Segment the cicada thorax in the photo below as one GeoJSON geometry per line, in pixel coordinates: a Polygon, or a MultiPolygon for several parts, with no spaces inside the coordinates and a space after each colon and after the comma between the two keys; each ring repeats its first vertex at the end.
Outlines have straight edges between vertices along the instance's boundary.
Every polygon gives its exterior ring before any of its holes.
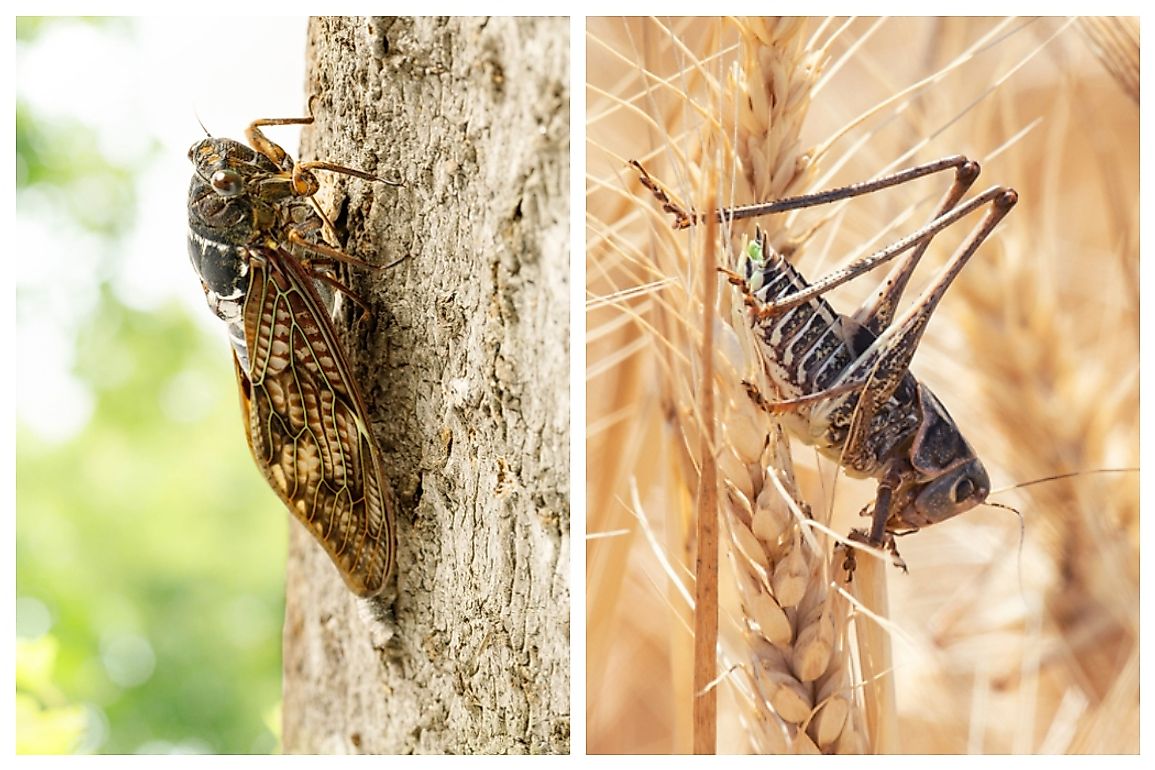
{"type": "Polygon", "coordinates": [[[236,141],[209,137],[192,146],[189,155],[196,169],[190,186],[188,249],[211,310],[227,324],[234,352],[248,439],[257,464],[278,496],[325,548],[353,592],[365,596],[377,594],[386,587],[394,561],[392,499],[367,423],[365,407],[311,273],[301,262],[310,243],[322,237],[323,223],[311,200],[293,187],[293,161],[277,147],[279,162],[236,141]]]}
{"type": "MultiPolygon", "coordinates": [[[[318,231],[322,221],[309,200],[296,194],[288,172],[274,164],[269,158],[234,140],[207,138],[192,146],[189,155],[196,169],[190,186],[188,246],[191,260],[208,293],[222,299],[235,299],[242,296],[247,286],[247,258],[250,247],[261,246],[288,248],[287,229],[291,227],[310,234],[318,231]]],[[[223,320],[231,320],[235,315],[224,316],[214,307],[223,320]]]]}

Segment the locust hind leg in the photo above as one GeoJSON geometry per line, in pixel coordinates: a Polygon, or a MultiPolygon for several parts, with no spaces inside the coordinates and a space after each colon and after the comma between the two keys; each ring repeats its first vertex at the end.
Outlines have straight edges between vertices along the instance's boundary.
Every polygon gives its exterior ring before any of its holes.
{"type": "MultiPolygon", "coordinates": [[[[959,202],[976,180],[980,172],[979,165],[962,156],[953,156],[871,180],[831,190],[746,206],[715,210],[711,216],[720,223],[806,208],[854,198],[947,170],[954,170],[955,179],[940,204],[932,221],[919,230],[887,247],[827,275],[804,290],[760,304],[759,317],[763,320],[803,304],[909,251],[910,255],[894,267],[878,292],[852,318],[876,335],[889,325],[910,277],[934,236],[957,221],[990,202],[997,187],[959,206],[959,202]]],[[[707,218],[674,202],[666,190],[636,161],[629,162],[640,173],[640,180],[661,204],[663,211],[674,214],[674,229],[684,229],[707,218]]]]}
{"type": "MultiPolygon", "coordinates": [[[[876,336],[889,326],[894,317],[902,295],[917,265],[929,247],[932,237],[924,240],[905,257],[897,262],[888,273],[879,289],[850,317],[876,336]]],[[[977,163],[969,161],[955,168],[955,179],[932,217],[932,222],[948,213],[955,207],[979,176],[980,168],[977,163]]]]}
{"type": "Polygon", "coordinates": [[[892,322],[898,304],[913,272],[935,236],[955,221],[984,204],[976,200],[956,212],[955,207],[977,179],[981,170],[979,164],[960,156],[954,156],[862,183],[779,201],[717,212],[719,219],[731,219],[777,212],[781,212],[849,199],[910,181],[920,177],[950,169],[954,169],[955,177],[928,224],[913,235],[825,277],[806,291],[780,298],[764,305],[761,315],[767,317],[795,307],[840,285],[907,251],[908,256],[896,263],[878,290],[851,318],[876,336],[892,322]]]}
{"type": "MultiPolygon", "coordinates": [[[[1017,202],[1017,192],[1008,188],[993,188],[975,199],[991,204],[986,214],[947,263],[935,281],[925,289],[918,299],[861,354],[846,376],[855,380],[864,379],[865,383],[849,425],[841,460],[843,467],[863,466],[877,450],[872,444],[870,432],[875,416],[903,382],[930,318],[950,285],[983,242],[1017,202]]],[[[905,476],[913,472],[912,461],[924,459],[918,456],[919,441],[917,436],[911,457],[904,454],[889,459],[881,480],[873,514],[870,541],[875,547],[884,543],[886,525],[892,513],[892,497],[905,476]]],[[[937,403],[921,384],[918,395],[923,430],[929,421],[944,417],[933,411],[937,403]]]]}
{"type": "Polygon", "coordinates": [[[639,161],[632,160],[628,163],[639,173],[641,182],[651,193],[661,205],[663,211],[674,215],[675,219],[673,225],[674,229],[686,229],[699,220],[697,213],[691,210],[687,210],[673,201],[670,195],[657,181],[653,179],[639,161]]]}
{"type": "MultiPolygon", "coordinates": [[[[858,260],[848,266],[832,272],[812,283],[805,289],[777,298],[773,301],[764,303],[761,313],[766,317],[774,316],[810,301],[896,257],[912,249],[916,249],[939,233],[970,214],[989,205],[1008,189],[993,187],[937,217],[924,227],[884,248],[858,260]]],[[[914,268],[903,263],[899,267],[907,273],[914,268]]]]}
{"type": "Polygon", "coordinates": [[[1017,193],[1009,188],[991,188],[973,200],[991,204],[987,213],[944,267],[940,274],[923,292],[913,305],[906,310],[893,325],[887,327],[857,360],[849,373],[851,379],[864,378],[866,383],[860,405],[867,404],[871,414],[862,415],[857,426],[852,422],[847,451],[862,443],[869,417],[894,394],[906,372],[931,317],[948,288],[983,242],[1017,202],[1017,193]]]}
{"type": "MultiPolygon", "coordinates": [[[[674,229],[683,229],[710,219],[723,223],[817,206],[857,197],[899,185],[949,169],[955,169],[957,186],[961,177],[970,176],[967,188],[978,176],[978,165],[963,156],[951,156],[870,180],[828,190],[766,202],[728,208],[717,209],[706,215],[674,203],[665,189],[635,160],[629,161],[629,165],[639,172],[641,181],[662,205],[663,210],[675,216],[674,229]],[[970,166],[974,169],[963,171],[970,166]]],[[[958,197],[966,190],[964,186],[958,197]]]]}

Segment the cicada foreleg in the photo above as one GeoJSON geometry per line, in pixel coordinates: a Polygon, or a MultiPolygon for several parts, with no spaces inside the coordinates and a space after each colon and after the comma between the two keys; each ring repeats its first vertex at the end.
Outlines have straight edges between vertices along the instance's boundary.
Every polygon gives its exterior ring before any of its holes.
{"type": "MultiPolygon", "coordinates": [[[[310,115],[302,118],[269,118],[254,120],[246,130],[246,138],[251,146],[275,164],[288,179],[294,194],[309,199],[315,211],[331,234],[336,232],[335,225],[317,202],[314,195],[321,189],[314,170],[323,170],[371,181],[377,181],[399,187],[399,182],[383,178],[361,170],[324,161],[294,161],[284,149],[266,136],[260,128],[267,126],[296,125],[311,125],[315,119],[310,115]]],[[[368,267],[368,264],[330,248],[310,241],[297,241],[298,245],[302,245],[339,261],[368,267]]]]}
{"type": "MultiPolygon", "coordinates": [[[[288,180],[295,195],[308,198],[319,221],[300,223],[286,227],[287,245],[294,246],[305,252],[319,255],[322,259],[306,259],[306,266],[313,277],[346,295],[365,311],[369,312],[368,304],[330,273],[316,270],[317,266],[329,266],[333,261],[369,269],[378,267],[321,241],[316,235],[323,230],[335,237],[336,229],[332,221],[316,200],[315,194],[319,189],[319,183],[313,171],[324,170],[393,185],[400,184],[354,168],[323,161],[296,161],[279,145],[267,137],[261,129],[267,126],[298,125],[311,125],[315,119],[311,114],[304,118],[267,118],[255,120],[246,129],[246,138],[251,146],[274,163],[288,180]]],[[[309,99],[311,113],[313,99],[309,99]]]]}
{"type": "Polygon", "coordinates": [[[365,171],[324,161],[293,161],[286,151],[266,136],[260,129],[266,126],[297,125],[310,125],[316,120],[311,116],[296,118],[269,118],[254,120],[246,130],[246,137],[252,147],[267,157],[285,173],[291,177],[294,192],[303,197],[312,196],[320,187],[312,170],[324,170],[356,177],[369,181],[377,181],[394,186],[400,186],[400,182],[380,177],[365,171]]]}

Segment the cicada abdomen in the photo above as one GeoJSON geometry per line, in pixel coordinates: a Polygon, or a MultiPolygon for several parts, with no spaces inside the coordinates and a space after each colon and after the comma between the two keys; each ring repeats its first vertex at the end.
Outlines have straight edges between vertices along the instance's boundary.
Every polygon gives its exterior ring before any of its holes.
{"type": "Polygon", "coordinates": [[[309,167],[318,167],[371,179],[371,175],[329,164],[298,164],[260,132],[260,125],[311,122],[311,118],[254,122],[247,135],[255,150],[237,141],[210,137],[196,143],[188,154],[195,167],[189,194],[189,253],[211,309],[227,326],[234,355],[246,433],[255,461],[276,494],[324,547],[352,592],[364,597],[380,594],[387,586],[395,561],[395,523],[392,494],[368,425],[366,408],[311,273],[294,254],[295,250],[356,262],[319,240],[323,222],[311,199],[318,187],[309,167]]]}

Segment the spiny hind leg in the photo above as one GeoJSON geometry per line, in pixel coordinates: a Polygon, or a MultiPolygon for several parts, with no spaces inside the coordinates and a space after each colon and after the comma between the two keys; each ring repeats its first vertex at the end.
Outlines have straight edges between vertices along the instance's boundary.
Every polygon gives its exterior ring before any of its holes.
{"type": "Polygon", "coordinates": [[[869,433],[875,415],[902,385],[927,325],[943,296],[970,258],[1017,202],[1017,192],[1008,188],[994,187],[973,199],[973,204],[990,205],[986,214],[933,281],[912,305],[888,327],[854,363],[846,376],[862,380],[865,384],[851,420],[843,452],[843,459],[853,464],[854,459],[869,454],[871,437],[869,433]]]}
{"type": "MultiPolygon", "coordinates": [[[[898,261],[890,270],[880,287],[851,317],[877,336],[892,322],[903,293],[917,265],[927,250],[935,234],[931,234],[906,256],[898,261]]],[[[973,161],[966,161],[954,167],[955,179],[943,198],[931,219],[931,223],[950,212],[959,202],[977,179],[981,170],[979,164],[973,161]]]]}
{"type": "MultiPolygon", "coordinates": [[[[991,205],[986,215],[951,258],[933,283],[927,287],[917,301],[856,360],[848,376],[864,379],[863,389],[854,408],[840,460],[843,467],[852,467],[875,453],[870,432],[875,415],[904,382],[911,361],[931,316],[949,286],[981,244],[1017,202],[1017,194],[1008,188],[992,188],[975,199],[991,205]]],[[[886,526],[891,517],[894,491],[900,488],[903,478],[912,471],[910,458],[901,455],[892,459],[881,479],[872,513],[872,526],[866,540],[877,548],[888,543],[897,563],[905,569],[886,526]]]]}
{"type": "Polygon", "coordinates": [[[694,211],[688,211],[673,201],[665,189],[657,181],[653,179],[640,162],[631,159],[628,163],[639,172],[641,183],[651,192],[661,205],[663,211],[674,215],[675,219],[673,226],[676,229],[684,229],[701,220],[694,211]]]}

